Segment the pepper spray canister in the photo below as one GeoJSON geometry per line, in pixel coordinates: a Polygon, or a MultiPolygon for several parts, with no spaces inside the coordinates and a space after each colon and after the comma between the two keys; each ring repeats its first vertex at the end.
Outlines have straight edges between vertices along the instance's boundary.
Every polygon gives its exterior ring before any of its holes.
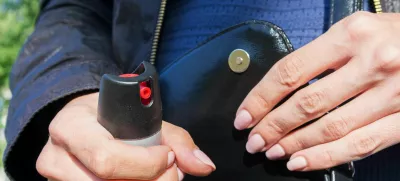
{"type": "Polygon", "coordinates": [[[103,75],[100,85],[100,90],[98,108],[98,122],[104,127],[117,139],[124,141],[126,143],[137,146],[152,146],[161,144],[162,107],[159,87],[158,82],[158,75],[154,66],[147,62],[143,62],[132,74],[114,75],[107,74],[103,75]]]}

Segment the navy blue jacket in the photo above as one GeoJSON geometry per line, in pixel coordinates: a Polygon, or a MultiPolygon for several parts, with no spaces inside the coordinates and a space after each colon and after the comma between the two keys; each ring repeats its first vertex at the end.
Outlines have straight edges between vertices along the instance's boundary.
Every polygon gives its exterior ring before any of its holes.
{"type": "Polygon", "coordinates": [[[23,47],[20,54],[13,67],[10,77],[10,86],[13,96],[10,105],[6,130],[6,136],[8,143],[4,156],[5,168],[9,175],[16,180],[22,180],[38,178],[38,174],[35,169],[35,161],[46,141],[48,136],[47,129],[49,122],[64,104],[73,97],[98,89],[101,76],[106,73],[117,74],[124,72],[131,72],[141,61],[149,59],[153,34],[160,5],[160,0],[133,1],[119,0],[115,2],[116,8],[111,0],[43,0],[41,4],[41,12],[37,20],[35,30],[23,47]],[[115,14],[113,9],[118,9],[115,14]]]}
{"type": "MultiPolygon", "coordinates": [[[[106,73],[117,74],[132,72],[140,62],[150,59],[155,27],[156,27],[161,0],[114,0],[42,0],[41,5],[41,12],[38,18],[35,30],[24,45],[10,75],[10,86],[13,97],[10,105],[7,123],[6,136],[8,143],[4,156],[5,169],[12,180],[45,180],[35,171],[35,164],[37,157],[48,138],[48,127],[49,123],[55,115],[67,102],[75,97],[98,90],[101,76],[106,73]]],[[[385,162],[381,164],[378,160],[390,160],[397,152],[390,149],[366,160],[359,168],[369,170],[372,164],[383,165],[390,164],[385,162]]],[[[396,175],[392,178],[400,178],[399,172],[393,171],[394,167],[385,167],[385,170],[396,175]]],[[[384,177],[378,176],[384,180],[389,180],[384,177]]]]}

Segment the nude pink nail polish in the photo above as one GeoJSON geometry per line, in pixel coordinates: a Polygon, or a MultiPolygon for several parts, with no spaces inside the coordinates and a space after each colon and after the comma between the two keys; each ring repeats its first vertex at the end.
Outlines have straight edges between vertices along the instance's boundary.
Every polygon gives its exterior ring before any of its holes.
{"type": "Polygon", "coordinates": [[[258,134],[255,134],[251,136],[246,145],[246,149],[249,153],[253,154],[260,151],[265,145],[265,142],[263,138],[258,134]]]}

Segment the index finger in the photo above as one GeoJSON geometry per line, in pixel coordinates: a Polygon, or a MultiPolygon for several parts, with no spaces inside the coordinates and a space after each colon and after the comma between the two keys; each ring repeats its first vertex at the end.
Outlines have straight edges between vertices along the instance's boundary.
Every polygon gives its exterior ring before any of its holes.
{"type": "Polygon", "coordinates": [[[81,115],[80,119],[76,118],[71,120],[52,124],[49,129],[51,137],[60,145],[70,153],[77,157],[81,161],[83,165],[98,177],[104,179],[117,179],[140,180],[149,180],[154,179],[166,171],[174,162],[175,156],[171,149],[167,146],[141,147],[135,147],[124,143],[118,140],[114,140],[110,134],[96,121],[86,121],[81,119],[96,119],[96,115],[81,115]]]}
{"type": "Polygon", "coordinates": [[[292,92],[312,79],[329,69],[333,69],[346,63],[351,57],[350,47],[347,42],[343,29],[343,25],[337,25],[337,26],[310,43],[285,57],[276,63],[263,78],[250,92],[239,107],[234,124],[237,129],[241,130],[252,127],[256,124],[282,100],[292,92]]]}

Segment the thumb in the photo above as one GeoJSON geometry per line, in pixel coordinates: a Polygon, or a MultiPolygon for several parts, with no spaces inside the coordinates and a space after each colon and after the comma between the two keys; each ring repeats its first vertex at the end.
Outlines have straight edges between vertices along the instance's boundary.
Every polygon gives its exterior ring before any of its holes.
{"type": "Polygon", "coordinates": [[[175,152],[176,158],[177,166],[184,172],[191,175],[198,176],[207,176],[216,169],[216,167],[209,157],[196,146],[193,140],[188,132],[182,128],[171,124],[164,121],[162,126],[163,144],[168,146],[175,152]]]}

